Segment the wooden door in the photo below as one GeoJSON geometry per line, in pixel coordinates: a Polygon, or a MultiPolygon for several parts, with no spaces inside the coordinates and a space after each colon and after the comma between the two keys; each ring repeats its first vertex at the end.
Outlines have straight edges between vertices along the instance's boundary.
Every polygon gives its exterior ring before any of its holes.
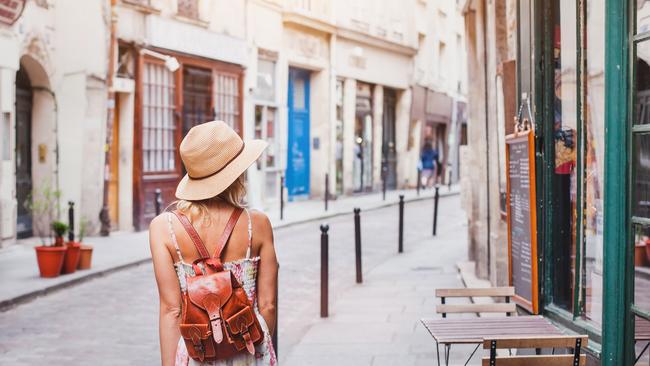
{"type": "Polygon", "coordinates": [[[119,147],[119,98],[116,98],[112,134],[112,141],[110,151],[110,163],[108,195],[109,213],[110,221],[112,226],[111,229],[116,230],[119,226],[119,154],[120,156],[119,147]]]}
{"type": "Polygon", "coordinates": [[[289,198],[292,199],[298,196],[308,196],[310,191],[310,125],[309,88],[310,75],[308,71],[296,69],[290,69],[288,102],[289,106],[288,147],[288,154],[286,178],[286,183],[288,190],[289,198]]]}

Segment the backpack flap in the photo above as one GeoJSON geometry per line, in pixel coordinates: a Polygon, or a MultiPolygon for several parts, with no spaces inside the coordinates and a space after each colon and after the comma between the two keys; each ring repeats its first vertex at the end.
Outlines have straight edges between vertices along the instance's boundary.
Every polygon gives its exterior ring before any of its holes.
{"type": "Polygon", "coordinates": [[[230,272],[226,271],[207,275],[188,278],[187,285],[188,294],[191,302],[198,307],[205,310],[208,315],[210,324],[212,328],[212,333],[215,343],[220,344],[223,340],[223,331],[221,311],[222,307],[230,298],[233,291],[230,272]]]}

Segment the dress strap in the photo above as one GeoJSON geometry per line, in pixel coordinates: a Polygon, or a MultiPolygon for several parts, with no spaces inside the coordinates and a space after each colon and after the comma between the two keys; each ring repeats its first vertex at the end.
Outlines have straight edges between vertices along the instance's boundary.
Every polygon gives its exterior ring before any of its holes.
{"type": "Polygon", "coordinates": [[[172,220],[172,213],[168,212],[167,215],[169,229],[172,242],[174,246],[179,259],[182,263],[184,260],[179,247],[175,233],[173,229],[172,220]]]}
{"type": "Polygon", "coordinates": [[[247,228],[248,234],[248,245],[246,255],[246,259],[249,259],[251,254],[252,240],[252,222],[250,213],[248,209],[244,209],[246,213],[248,220],[248,224],[247,228]]]}

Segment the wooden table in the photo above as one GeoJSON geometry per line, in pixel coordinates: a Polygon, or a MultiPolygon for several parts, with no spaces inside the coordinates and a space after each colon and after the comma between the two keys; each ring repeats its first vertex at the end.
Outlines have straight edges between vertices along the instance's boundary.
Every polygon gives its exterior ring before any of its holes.
{"type": "Polygon", "coordinates": [[[516,316],[512,317],[489,317],[465,318],[421,319],[423,324],[435,340],[438,362],[440,366],[439,344],[443,344],[445,348],[445,364],[448,365],[450,348],[452,344],[476,344],[476,347],[464,365],[467,365],[485,338],[504,337],[533,337],[543,335],[563,335],[561,331],[542,316],[516,316]]]}

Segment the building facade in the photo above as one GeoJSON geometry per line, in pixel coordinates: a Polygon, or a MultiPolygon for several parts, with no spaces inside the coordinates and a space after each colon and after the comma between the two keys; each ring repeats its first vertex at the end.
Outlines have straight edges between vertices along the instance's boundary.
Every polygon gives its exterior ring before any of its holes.
{"type": "Polygon", "coordinates": [[[66,202],[74,201],[77,208],[77,220],[86,219],[96,223],[102,202],[96,198],[102,196],[103,148],[107,98],[106,80],[107,62],[107,26],[110,22],[110,7],[106,1],[35,1],[11,0],[0,5],[3,11],[0,20],[0,174],[0,244],[12,243],[18,238],[34,236],[49,237],[49,225],[45,217],[30,214],[29,202],[40,199],[45,191],[61,191],[59,202],[67,208],[66,202]],[[78,13],[87,14],[79,18],[78,13]]]}
{"type": "Polygon", "coordinates": [[[524,276],[514,269],[519,257],[509,246],[517,218],[511,215],[511,199],[521,193],[510,190],[508,170],[514,167],[506,154],[515,134],[514,118],[528,122],[533,135],[530,161],[532,169],[530,210],[537,218],[531,226],[532,268],[536,268],[538,275],[532,277],[533,307],[520,302],[522,313],[536,312],[544,315],[565,331],[589,335],[588,365],[631,365],[649,362],[640,333],[650,319],[648,296],[648,265],[643,252],[649,242],[646,178],[648,149],[645,111],[648,69],[646,55],[648,2],[598,0],[576,1],[495,1],[467,0],[464,5],[470,87],[467,162],[463,165],[475,167],[464,176],[463,197],[469,217],[470,257],[476,262],[477,274],[497,285],[517,285],[524,276]]]}

